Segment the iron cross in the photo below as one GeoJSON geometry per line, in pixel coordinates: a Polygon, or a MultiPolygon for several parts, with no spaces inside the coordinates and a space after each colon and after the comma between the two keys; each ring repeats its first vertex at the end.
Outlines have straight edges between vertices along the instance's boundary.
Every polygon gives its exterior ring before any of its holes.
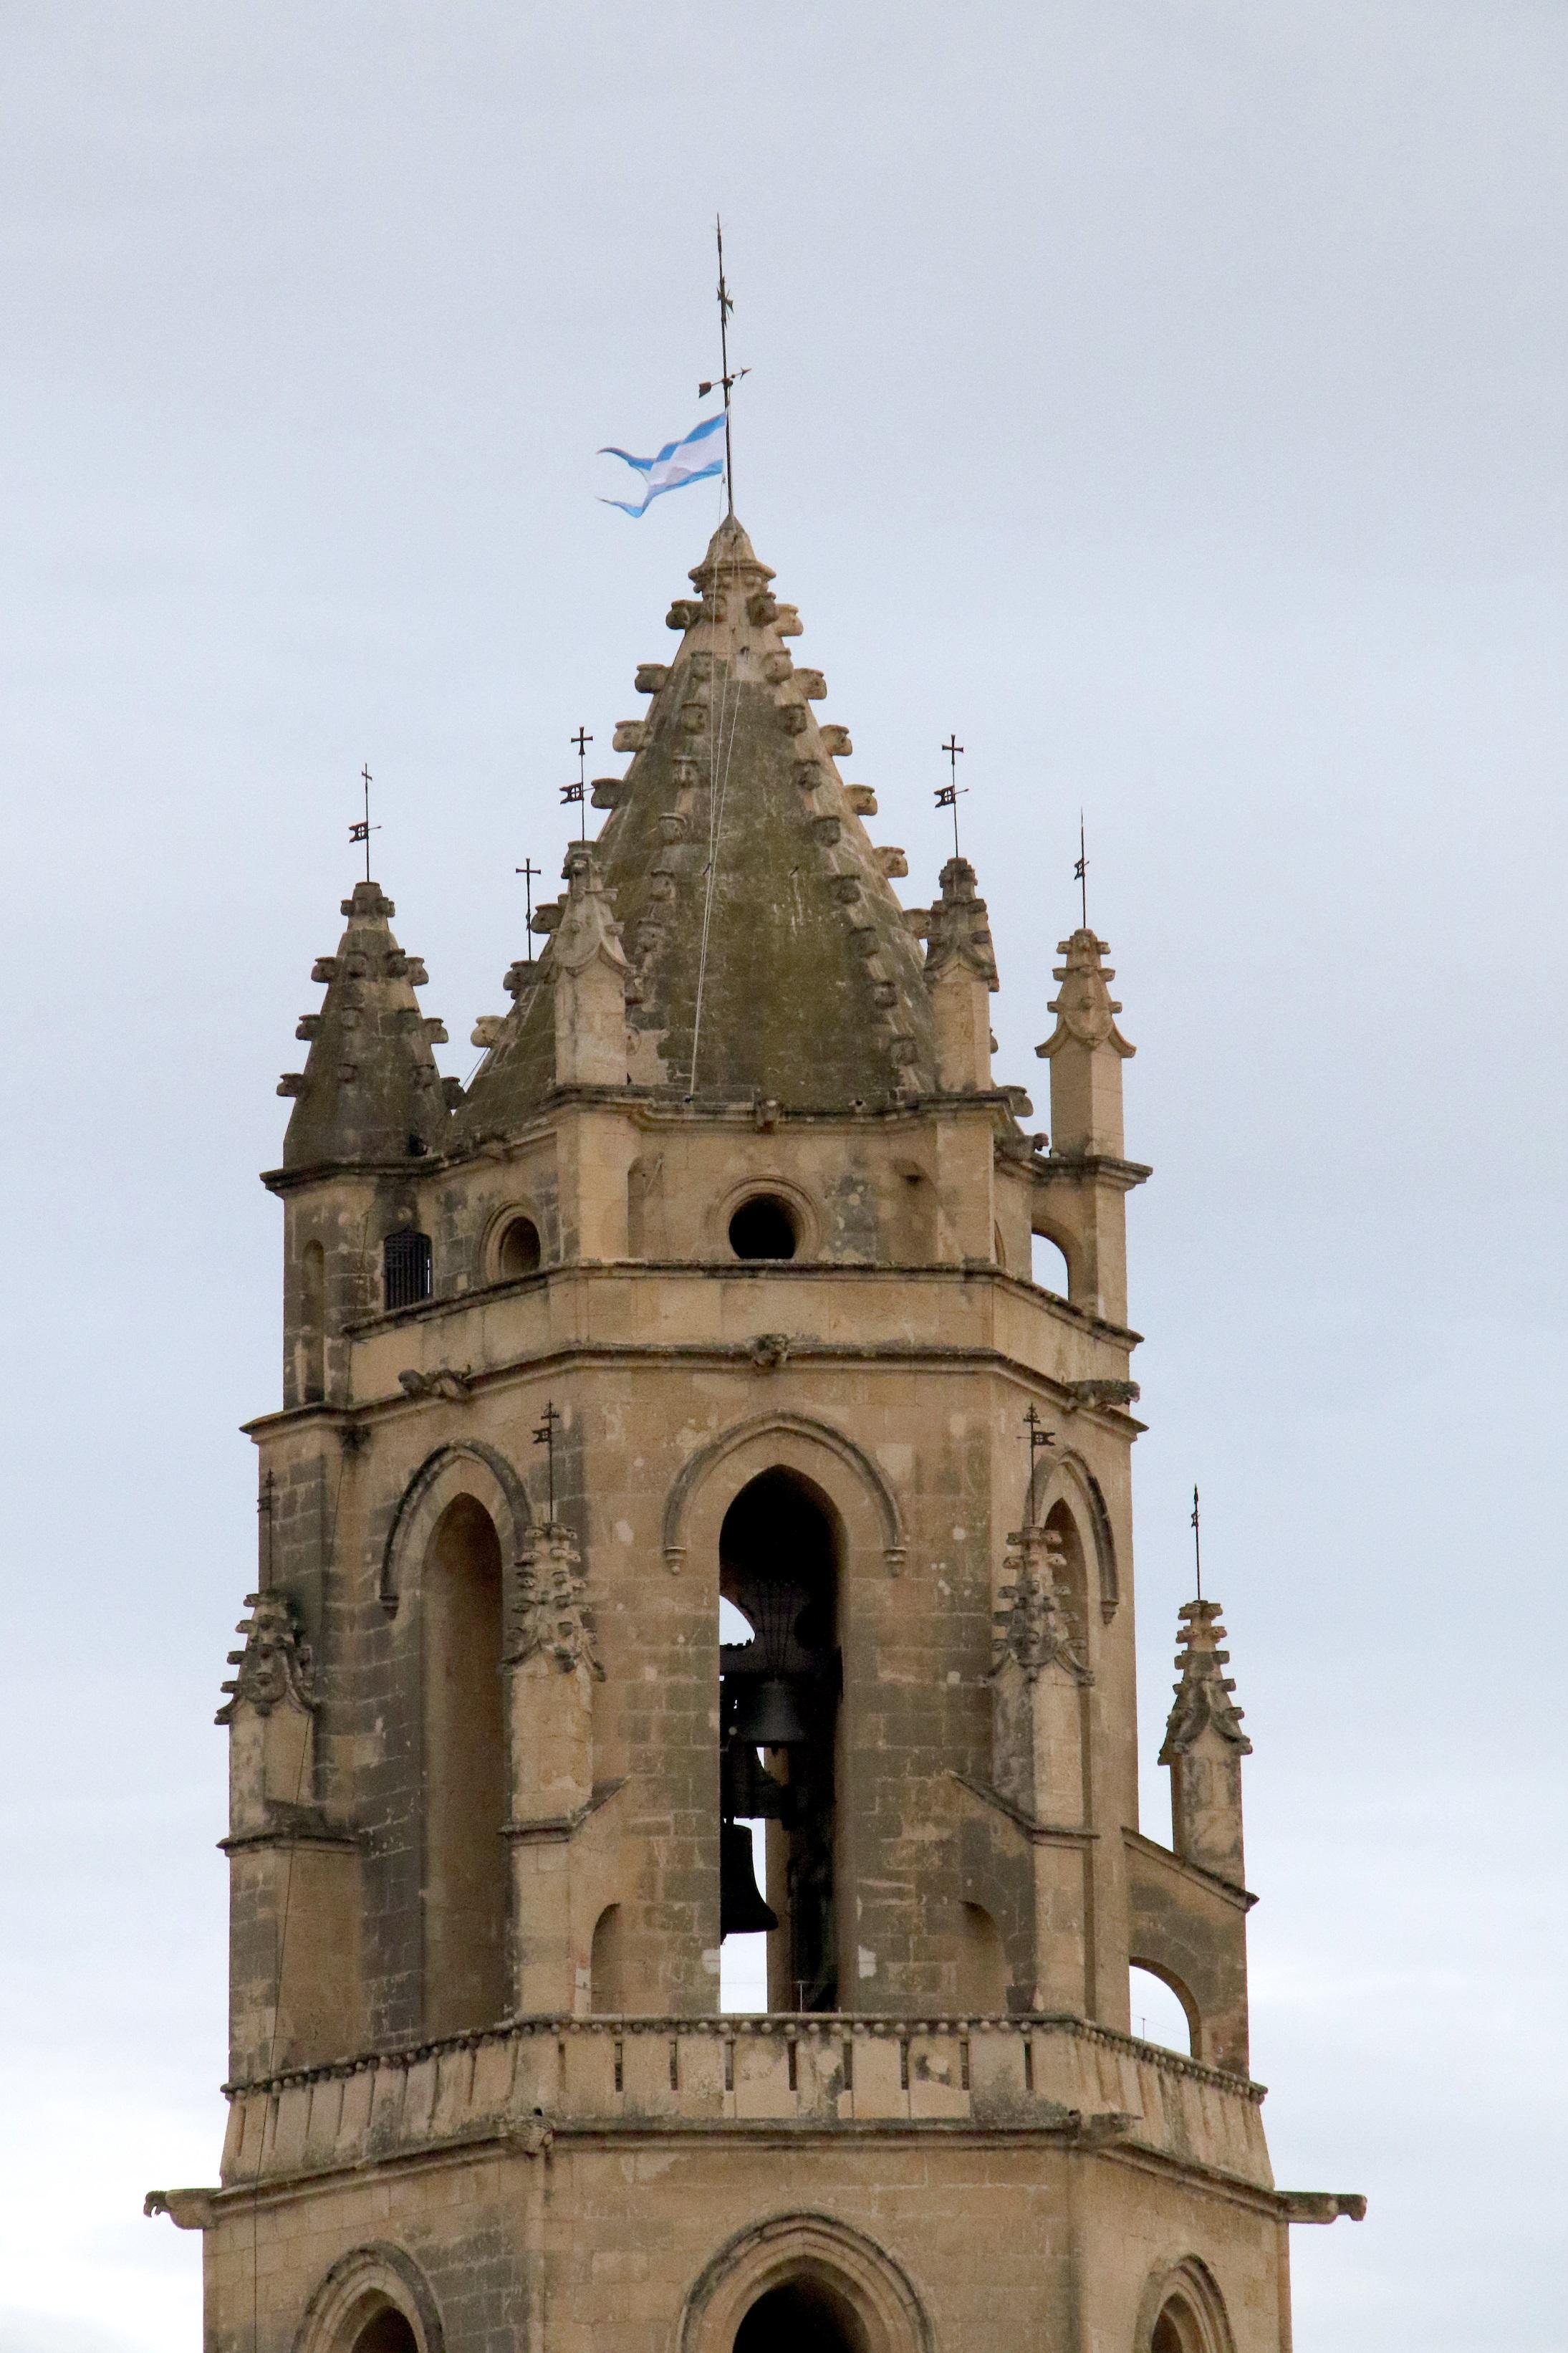
{"type": "Polygon", "coordinates": [[[1085,839],[1084,816],[1080,808],[1080,834],[1079,855],[1074,868],[1074,875],[1080,887],[1080,910],[1082,927],[1088,930],[1087,913],[1087,858],[1085,839]]]}
{"type": "Polygon", "coordinates": [[[1029,1476],[1026,1501],[1026,1517],[1029,1519],[1033,1511],[1036,1464],[1039,1452],[1051,1448],[1055,1442],[1055,1432],[1045,1426],[1035,1406],[1032,1402],[1023,1417],[1026,1427],[1026,1433],[1030,1451],[1029,1476]]]}
{"type": "Polygon", "coordinates": [[[513,871],[525,879],[526,912],[526,931],[528,938],[531,940],[531,881],[542,877],[542,871],[532,866],[531,861],[525,858],[525,866],[513,871]]]}

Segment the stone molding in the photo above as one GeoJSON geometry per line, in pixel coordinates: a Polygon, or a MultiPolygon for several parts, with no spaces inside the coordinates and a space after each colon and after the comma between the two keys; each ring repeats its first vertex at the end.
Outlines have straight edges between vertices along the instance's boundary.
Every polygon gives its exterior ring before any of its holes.
{"type": "Polygon", "coordinates": [[[923,2304],[906,2271],[880,2245],[844,2221],[823,2212],[805,2210],[775,2213],[734,2234],[710,2260],[689,2291],[679,2336],[679,2353],[730,2353],[741,2318],[763,2295],[792,2279],[805,2276],[832,2287],[854,2308],[867,2353],[934,2353],[935,2339],[923,2304]]]}
{"type": "Polygon", "coordinates": [[[401,2313],[414,2332],[420,2353],[445,2353],[446,2339],[435,2298],[418,2265],[399,2247],[388,2242],[372,2242],[354,2248],[333,2263],[310,2297],[303,2320],[292,2341],[291,2353],[336,2353],[357,2307],[375,2298],[401,2313]]]}
{"type": "MultiPolygon", "coordinates": [[[[395,1506],[383,1546],[378,1591],[383,1607],[395,1616],[402,1596],[404,1565],[411,1551],[421,1556],[438,1512],[427,1510],[442,1480],[466,1464],[473,1464],[494,1491],[479,1496],[496,1524],[505,1560],[515,1567],[529,1539],[532,1523],[525,1485],[512,1464],[496,1449],[479,1440],[461,1439],[443,1444],[427,1456],[407,1482],[395,1506]]],[[[468,1492],[454,1483],[454,1493],[468,1492]]]]}
{"type": "MultiPolygon", "coordinates": [[[[890,1484],[872,1458],[842,1432],[809,1416],[787,1412],[767,1412],[734,1425],[693,1452],[672,1482],[663,1515],[661,1540],[666,1565],[675,1574],[682,1567],[686,1548],[681,1537],[688,1508],[696,1490],[731,1454],[755,1439],[775,1434],[824,1449],[869,1493],[882,1525],[884,1559],[890,1574],[900,1572],[908,1552],[901,1514],[890,1484]]],[[[806,1353],[805,1348],[792,1345],[792,1353],[806,1353]]]]}
{"type": "Polygon", "coordinates": [[[1033,1466],[1026,1518],[1034,1525],[1043,1525],[1057,1503],[1066,1501],[1078,1523],[1086,1565],[1092,1561],[1098,1575],[1100,1606],[1103,1622],[1109,1623],[1120,1605],[1120,1578],[1110,1513],[1101,1487],[1087,1461],[1073,1448],[1054,1451],[1033,1466]]]}

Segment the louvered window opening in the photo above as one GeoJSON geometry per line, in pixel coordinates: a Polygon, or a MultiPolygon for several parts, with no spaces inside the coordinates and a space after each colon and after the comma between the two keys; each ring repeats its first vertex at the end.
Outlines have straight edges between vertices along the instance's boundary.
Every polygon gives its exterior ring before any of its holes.
{"type": "Polygon", "coordinates": [[[432,1295],[432,1244],[426,1234],[402,1228],[386,1237],[384,1246],[384,1284],[385,1307],[390,1310],[414,1304],[432,1295]]]}

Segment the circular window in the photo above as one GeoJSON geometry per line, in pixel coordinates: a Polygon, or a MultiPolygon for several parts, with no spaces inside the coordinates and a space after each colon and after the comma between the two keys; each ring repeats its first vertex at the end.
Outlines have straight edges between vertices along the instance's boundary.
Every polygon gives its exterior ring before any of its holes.
{"type": "Polygon", "coordinates": [[[751,1261],[777,1261],[793,1259],[797,1248],[797,1227],[794,1212],[786,1202],[773,1195],[758,1195],[743,1202],[730,1221],[729,1240],[737,1258],[751,1261]]]}
{"type": "Polygon", "coordinates": [[[542,1245],[538,1228],[529,1217],[520,1215],[507,1224],[500,1237],[496,1260],[498,1279],[504,1281],[522,1277],[537,1271],[542,1263],[542,1245]]]}

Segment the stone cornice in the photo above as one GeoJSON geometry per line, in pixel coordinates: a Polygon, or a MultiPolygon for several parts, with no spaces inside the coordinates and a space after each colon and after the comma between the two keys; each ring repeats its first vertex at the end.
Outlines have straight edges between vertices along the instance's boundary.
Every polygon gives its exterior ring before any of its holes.
{"type": "MultiPolygon", "coordinates": [[[[755,1100],[689,1104],[670,1091],[635,1086],[574,1086],[552,1089],[532,1117],[511,1132],[486,1136],[462,1147],[381,1162],[323,1161],[294,1167],[276,1167],[260,1172],[258,1182],[278,1197],[332,1179],[422,1178],[496,1159],[509,1159],[548,1138],[563,1111],[619,1109],[645,1131],[700,1127],[754,1131],[759,1120],[755,1100]]],[[[931,1117],[984,1113],[993,1123],[1012,1125],[1026,1091],[1016,1087],[997,1087],[983,1091],[929,1093],[857,1106],[798,1108],[786,1103],[769,1103],[769,1123],[861,1134],[870,1127],[898,1131],[917,1127],[931,1117]]]]}
{"type": "MultiPolygon", "coordinates": [[[[786,1339],[784,1359],[792,1366],[854,1366],[868,1371],[924,1366],[961,1373],[1003,1372],[1066,1413],[1099,1412],[1110,1424],[1140,1432],[1147,1426],[1110,1405],[1088,1406],[1075,1392],[1082,1385],[1061,1380],[998,1348],[900,1342],[837,1343],[772,1335],[786,1339]]],[[[477,1398],[551,1370],[618,1368],[633,1363],[679,1366],[694,1371],[763,1370],[752,1341],[722,1344],[563,1342],[463,1377],[468,1398],[477,1398]]],[[[400,1389],[348,1408],[314,1403],[259,1415],[241,1425],[242,1432],[255,1440],[315,1425],[331,1430],[352,1447],[372,1423],[425,1410],[428,1401],[400,1389]]]]}
{"type": "Polygon", "coordinates": [[[518,2017],[446,2037],[389,2042],[321,2064],[226,2082],[220,2087],[228,2100],[332,2081],[386,2067],[404,2067],[483,2046],[539,2038],[656,2036],[698,2037],[722,2042],[864,2041],[994,2034],[1016,2038],[1033,2034],[1058,2035],[1118,2052],[1199,2084],[1210,2084],[1260,2105],[1268,2087],[1073,2013],[972,2013],[771,2012],[593,2016],[551,2013],[518,2017]]]}
{"type": "Polygon", "coordinates": [[[352,1319],[343,1325],[343,1335],[353,1341],[388,1330],[461,1314],[477,1303],[570,1280],[635,1276],[735,1282],[773,1286],[848,1280],[887,1283],[938,1279],[963,1284],[988,1282],[1045,1308],[1047,1314],[1127,1348],[1142,1344],[1142,1335],[1112,1323],[986,1261],[894,1263],[857,1261],[796,1260],[784,1261],[629,1259],[566,1261],[513,1280],[435,1297],[405,1307],[352,1319]]]}

